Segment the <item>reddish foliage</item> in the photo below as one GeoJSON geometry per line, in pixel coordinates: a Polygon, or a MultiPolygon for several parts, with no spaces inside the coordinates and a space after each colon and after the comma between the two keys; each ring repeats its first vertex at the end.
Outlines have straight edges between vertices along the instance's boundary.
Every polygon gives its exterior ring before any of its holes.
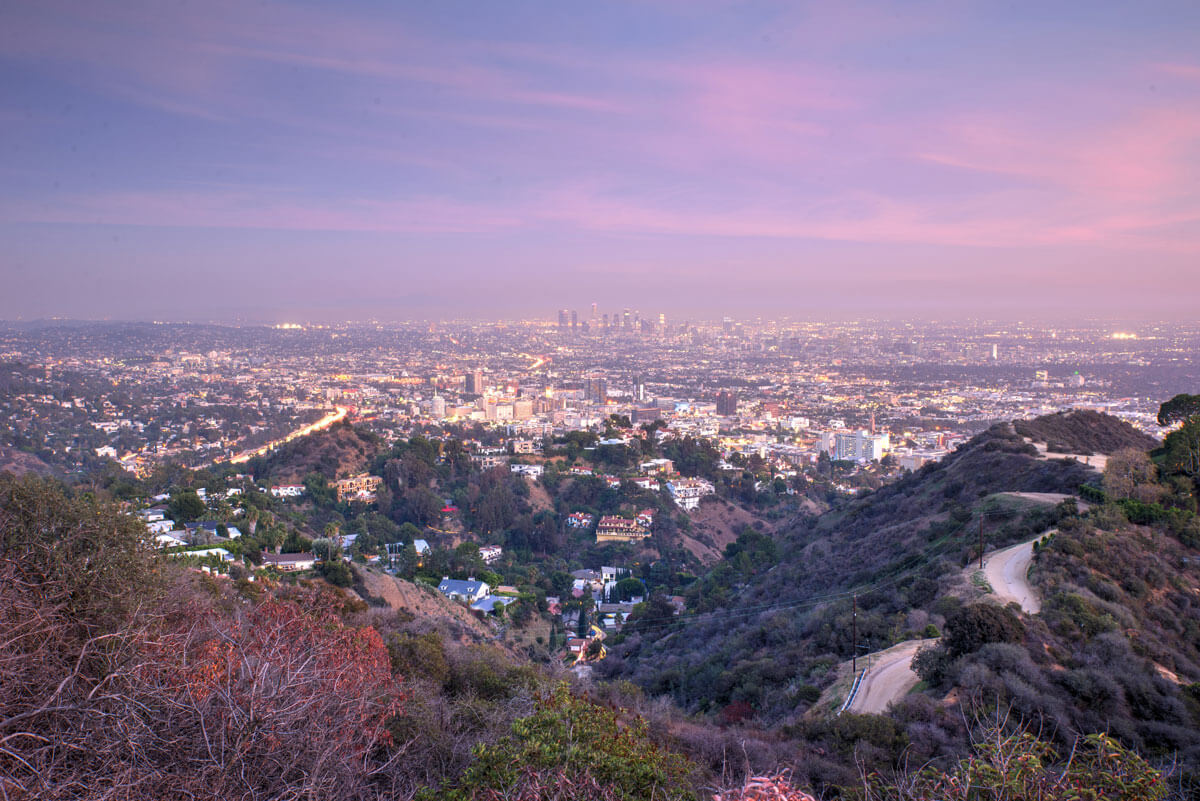
{"type": "MultiPolygon", "coordinates": [[[[230,614],[194,601],[168,613],[145,614],[78,647],[59,633],[68,624],[49,595],[33,596],[0,579],[0,642],[12,646],[0,659],[0,786],[8,797],[225,798],[332,797],[352,799],[378,796],[371,776],[387,767],[388,721],[399,712],[403,694],[391,673],[388,652],[375,629],[346,627],[330,612],[304,611],[299,603],[272,601],[230,614]]],[[[309,608],[328,608],[318,596],[308,596],[309,608]]]]}
{"type": "Polygon", "coordinates": [[[787,780],[787,776],[782,774],[771,777],[748,777],[742,787],[731,791],[714,795],[713,801],[815,801],[813,797],[792,787],[787,780]]]}

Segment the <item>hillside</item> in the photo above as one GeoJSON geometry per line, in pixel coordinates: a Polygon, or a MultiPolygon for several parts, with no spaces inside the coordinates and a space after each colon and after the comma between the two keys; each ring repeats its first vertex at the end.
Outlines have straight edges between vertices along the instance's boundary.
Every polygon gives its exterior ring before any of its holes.
{"type": "Polygon", "coordinates": [[[44,476],[52,474],[53,470],[46,462],[34,455],[9,446],[0,445],[0,472],[9,472],[14,475],[19,476],[31,473],[44,476]]]}
{"type": "Polygon", "coordinates": [[[494,634],[490,627],[462,604],[451,601],[436,591],[368,568],[358,568],[358,574],[362,581],[354,586],[356,593],[370,604],[382,604],[392,611],[423,620],[430,630],[437,630],[447,637],[464,643],[491,640],[494,634]]]}
{"type": "MultiPolygon", "coordinates": [[[[1153,760],[1182,759],[1184,782],[1200,767],[1200,556],[1200,523],[1194,515],[1195,497],[1162,489],[1154,528],[1130,524],[1129,514],[1146,514],[1146,507],[1120,503],[1057,503],[1058,494],[1075,495],[1084,481],[1096,482],[1095,470],[1071,460],[1046,460],[1012,425],[998,423],[938,463],[769,539],[747,536],[688,593],[689,612],[677,619],[657,617],[632,625],[601,668],[609,676],[631,678],[651,694],[668,696],[686,710],[745,720],[808,743],[790,765],[816,788],[854,781],[844,762],[829,756],[844,746],[847,726],[875,739],[871,759],[917,762],[961,756],[965,722],[1001,709],[1068,749],[1076,736],[1106,731],[1153,760]],[[887,713],[888,723],[857,723],[855,714],[828,721],[849,688],[848,662],[858,646],[860,670],[866,653],[938,635],[914,664],[922,681],[909,696],[871,701],[864,708],[887,713]],[[989,552],[1054,531],[1033,554],[1031,583],[1040,603],[1004,608],[969,566],[977,556],[981,529],[989,552]]],[[[1073,449],[1112,450],[1155,441],[1107,416],[1054,416],[1032,421],[1033,429],[1073,449]]],[[[906,665],[882,660],[878,669],[906,671],[906,665]]],[[[911,688],[915,677],[895,686],[911,688]]]]}
{"type": "Polygon", "coordinates": [[[1151,450],[1159,444],[1157,440],[1118,418],[1090,410],[1074,410],[1027,420],[1014,421],[1013,425],[1017,433],[1036,443],[1044,443],[1048,452],[1064,454],[1111,454],[1124,448],[1135,448],[1141,450],[1151,450]]]}
{"type": "Polygon", "coordinates": [[[1090,473],[1084,466],[1071,462],[1038,460],[1035,449],[1002,423],[981,434],[938,463],[778,535],[774,543],[747,541],[738,556],[720,564],[688,592],[689,608],[698,621],[677,631],[656,630],[628,636],[606,668],[614,675],[626,675],[653,692],[666,692],[687,709],[713,711],[739,701],[751,704],[770,720],[787,720],[803,712],[825,682],[829,667],[851,656],[850,597],[825,598],[855,589],[859,592],[859,640],[878,648],[923,630],[930,616],[909,614],[935,602],[951,585],[964,563],[976,556],[979,513],[985,512],[989,547],[1013,543],[1049,527],[1056,509],[1039,504],[1011,505],[987,497],[1001,491],[1073,493],[1090,473]]]}
{"type": "Polygon", "coordinates": [[[679,532],[680,544],[704,565],[712,565],[720,560],[725,547],[736,540],[739,532],[748,526],[762,528],[766,525],[765,521],[742,506],[733,504],[726,501],[713,499],[701,505],[688,516],[689,527],[679,532]]]}
{"type": "Polygon", "coordinates": [[[355,427],[346,420],[326,429],[284,444],[265,456],[253,459],[248,464],[249,471],[259,480],[274,483],[300,483],[307,475],[317,472],[332,480],[363,471],[371,459],[383,449],[383,444],[375,435],[355,427]]]}

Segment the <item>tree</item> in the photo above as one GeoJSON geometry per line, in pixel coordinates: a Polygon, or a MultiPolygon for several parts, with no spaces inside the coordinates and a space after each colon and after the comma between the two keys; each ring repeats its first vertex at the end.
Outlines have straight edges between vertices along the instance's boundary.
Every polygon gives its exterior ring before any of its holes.
{"type": "Polygon", "coordinates": [[[1193,395],[1182,393],[1161,404],[1157,419],[1159,425],[1166,427],[1183,421],[1188,418],[1200,415],[1200,395],[1193,395]]]}
{"type": "Polygon", "coordinates": [[[1109,456],[1102,478],[1102,487],[1110,499],[1117,500],[1132,498],[1147,503],[1156,502],[1164,491],[1156,482],[1156,468],[1147,453],[1134,448],[1124,448],[1109,456]]]}
{"type": "Polygon", "coordinates": [[[188,522],[196,520],[204,515],[206,511],[206,506],[204,502],[194,490],[188,489],[173,494],[168,505],[168,512],[171,518],[179,522],[188,522]]]}
{"type": "Polygon", "coordinates": [[[322,577],[331,584],[338,587],[350,587],[354,582],[353,572],[349,565],[340,559],[323,561],[318,569],[322,577]]]}
{"type": "Polygon", "coordinates": [[[1164,441],[1163,450],[1165,454],[1164,465],[1169,471],[1189,477],[1200,484],[1200,415],[1194,415],[1186,420],[1180,428],[1170,433],[1164,441]]]}

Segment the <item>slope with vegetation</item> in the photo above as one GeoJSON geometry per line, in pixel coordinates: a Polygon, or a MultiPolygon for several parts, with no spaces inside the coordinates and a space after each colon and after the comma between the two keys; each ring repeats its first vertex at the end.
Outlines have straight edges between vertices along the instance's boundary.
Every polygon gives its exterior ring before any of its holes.
{"type": "Polygon", "coordinates": [[[287,442],[265,455],[251,460],[246,467],[257,479],[275,484],[298,484],[311,474],[319,474],[329,481],[362,471],[382,448],[380,439],[362,428],[354,426],[347,419],[324,430],[287,442]]]}
{"type": "MultiPolygon", "coordinates": [[[[1153,455],[1129,447],[1111,454],[1104,477],[1071,460],[1044,460],[1010,425],[996,425],[941,462],[778,533],[746,526],[698,580],[667,572],[611,649],[592,685],[567,684],[554,664],[536,665],[486,639],[493,627],[445,617],[420,587],[351,571],[352,593],[315,578],[287,581],[215,578],[155,554],[142,524],[107,501],[104,485],[77,492],[38,477],[0,477],[0,792],[12,798],[647,799],[1009,799],[1192,798],[1200,751],[1200,537],[1188,415],[1153,455]],[[884,714],[825,716],[816,701],[856,649],[942,635],[915,660],[924,683],[884,714]],[[1058,528],[1038,546],[1031,575],[1044,607],[1032,616],[963,585],[963,567],[976,557],[981,520],[989,549],[1058,528]],[[1015,499],[1009,491],[1086,495],[1092,509],[1015,499]],[[663,589],[683,588],[688,609],[679,617],[663,589]]],[[[560,551],[561,530],[541,529],[520,495],[523,478],[466,471],[458,449],[415,440],[374,457],[390,486],[385,506],[379,536],[394,536],[422,492],[448,489],[475,528],[489,518],[514,552],[560,551]]],[[[245,538],[260,548],[352,510],[325,500],[307,505],[305,523],[286,509],[250,504],[258,530],[245,538]]],[[[535,604],[570,576],[548,560],[549,574],[502,564],[535,604]]],[[[479,568],[468,549],[443,551],[436,568],[479,568]]],[[[596,486],[564,478],[549,488],[553,501],[596,486]]]]}

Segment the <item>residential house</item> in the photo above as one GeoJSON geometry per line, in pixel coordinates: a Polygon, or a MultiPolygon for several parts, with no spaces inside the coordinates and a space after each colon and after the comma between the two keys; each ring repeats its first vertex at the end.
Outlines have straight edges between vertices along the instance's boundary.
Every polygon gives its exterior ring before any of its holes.
{"type": "Polygon", "coordinates": [[[603,542],[615,541],[620,542],[632,542],[639,541],[649,536],[649,531],[636,521],[617,516],[606,515],[601,517],[596,530],[596,542],[603,542]]]}
{"type": "Polygon", "coordinates": [[[163,534],[174,530],[175,524],[173,520],[156,520],[147,523],[145,528],[152,534],[163,534]]]}
{"type": "Polygon", "coordinates": [[[631,479],[632,483],[636,486],[642,489],[649,490],[657,489],[658,485],[658,479],[651,476],[638,476],[631,479]]]}
{"type": "Polygon", "coordinates": [[[157,547],[164,548],[183,546],[188,544],[187,541],[180,537],[169,533],[159,533],[154,537],[157,547]]]}
{"type": "Polygon", "coordinates": [[[673,462],[670,459],[661,458],[648,461],[640,464],[640,470],[645,473],[653,475],[660,475],[667,476],[674,472],[673,462]]]}
{"type": "Polygon", "coordinates": [[[568,528],[581,529],[587,529],[591,527],[595,519],[593,515],[583,512],[575,512],[567,516],[565,523],[568,528]]]}
{"type": "Polygon", "coordinates": [[[264,552],[262,556],[264,566],[273,567],[283,572],[295,572],[313,569],[317,560],[313,553],[298,553],[276,554],[264,552]]]}
{"type": "Polygon", "coordinates": [[[224,548],[216,547],[204,549],[174,552],[167,555],[174,557],[215,557],[222,561],[233,561],[236,557],[224,548]]]}
{"type": "Polygon", "coordinates": [[[375,494],[383,479],[380,477],[364,473],[351,477],[338,480],[336,486],[337,497],[339,501],[356,500],[366,502],[371,502],[375,500],[375,494]]]}
{"type": "Polygon", "coordinates": [[[685,511],[690,511],[698,508],[701,498],[715,493],[715,488],[710,482],[704,479],[695,478],[687,479],[681,478],[667,482],[667,490],[676,504],[685,511]]]}
{"type": "Polygon", "coordinates": [[[452,600],[462,601],[468,604],[473,604],[490,594],[490,586],[484,581],[476,580],[472,577],[467,580],[454,580],[445,576],[438,586],[438,590],[452,600]]]}

